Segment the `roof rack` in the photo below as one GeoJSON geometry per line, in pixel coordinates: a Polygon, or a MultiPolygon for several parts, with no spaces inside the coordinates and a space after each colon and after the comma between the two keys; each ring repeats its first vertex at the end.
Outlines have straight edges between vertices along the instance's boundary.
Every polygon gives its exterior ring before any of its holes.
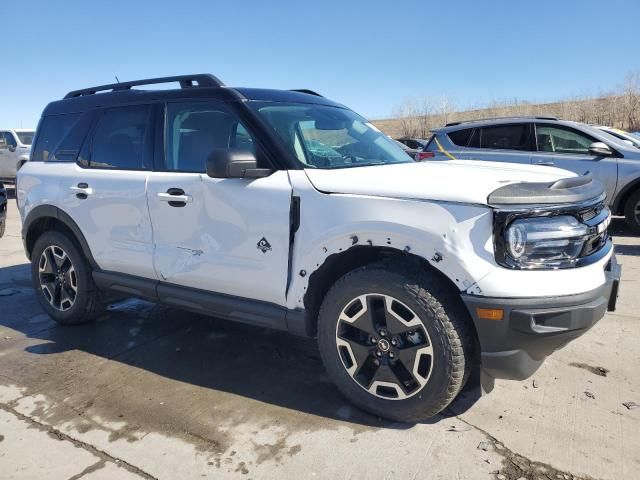
{"type": "Polygon", "coordinates": [[[446,127],[459,125],[465,123],[479,122],[493,120],[523,119],[527,119],[550,120],[556,121],[560,119],[555,117],[545,116],[504,116],[502,117],[491,117],[459,121],[447,123],[445,126],[446,127]]]}
{"type": "Polygon", "coordinates": [[[303,93],[325,98],[320,94],[312,90],[308,89],[294,89],[290,90],[290,91],[303,93]]]}
{"type": "Polygon", "coordinates": [[[110,84],[72,91],[65,95],[64,99],[96,94],[97,92],[111,90],[112,92],[128,90],[135,86],[156,84],[176,82],[179,82],[181,88],[206,87],[221,87],[225,85],[216,77],[210,74],[195,74],[191,75],[187,75],[155,78],[110,84]]]}

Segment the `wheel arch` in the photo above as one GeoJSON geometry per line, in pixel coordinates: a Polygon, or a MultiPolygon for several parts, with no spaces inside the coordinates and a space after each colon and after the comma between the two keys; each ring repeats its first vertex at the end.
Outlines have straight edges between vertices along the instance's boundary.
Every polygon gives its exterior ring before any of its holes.
{"type": "MultiPolygon", "coordinates": [[[[304,305],[311,336],[315,336],[317,332],[318,315],[322,302],[329,290],[337,280],[352,270],[371,264],[381,262],[390,262],[395,268],[399,267],[406,271],[427,271],[441,280],[443,285],[453,293],[460,295],[460,290],[450,278],[424,258],[420,256],[407,251],[385,246],[375,246],[355,245],[348,249],[329,255],[324,262],[310,275],[304,295],[304,305]]],[[[472,321],[470,321],[471,328],[476,329],[472,321]]]]}
{"type": "Polygon", "coordinates": [[[31,210],[25,219],[22,230],[22,235],[26,254],[30,260],[33,248],[38,238],[47,231],[53,230],[60,231],[68,235],[76,244],[83,253],[92,268],[98,268],[85,237],[80,229],[73,219],[65,212],[59,208],[51,205],[41,205],[31,210]]]}
{"type": "Polygon", "coordinates": [[[636,191],[640,189],[640,178],[637,178],[628,184],[620,191],[616,197],[612,206],[612,213],[615,215],[623,215],[626,203],[630,196],[636,191]]]}

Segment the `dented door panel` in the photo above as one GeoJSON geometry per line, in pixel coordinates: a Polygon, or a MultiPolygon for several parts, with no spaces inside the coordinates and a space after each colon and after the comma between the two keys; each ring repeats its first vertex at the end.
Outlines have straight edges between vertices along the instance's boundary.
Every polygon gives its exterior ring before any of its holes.
{"type": "Polygon", "coordinates": [[[155,248],[154,263],[160,281],[184,286],[284,305],[288,271],[291,188],[286,171],[278,171],[265,178],[249,179],[234,178],[214,179],[203,174],[185,173],[152,173],[148,185],[148,199],[153,227],[155,248]],[[157,197],[173,188],[181,189],[191,199],[183,206],[173,206],[157,197]]]}

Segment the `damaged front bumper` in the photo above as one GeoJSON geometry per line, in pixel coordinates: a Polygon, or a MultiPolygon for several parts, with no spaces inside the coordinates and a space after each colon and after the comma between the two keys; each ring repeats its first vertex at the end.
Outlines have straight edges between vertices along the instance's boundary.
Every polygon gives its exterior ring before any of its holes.
{"type": "Polygon", "coordinates": [[[483,389],[491,390],[484,385],[485,380],[492,380],[496,378],[522,380],[528,378],[537,370],[548,355],[584,333],[602,318],[606,312],[615,310],[621,271],[614,254],[605,267],[606,283],[591,291],[575,295],[551,297],[517,298],[492,298],[466,294],[461,295],[474,322],[478,335],[481,351],[481,369],[483,376],[483,389]],[[481,319],[477,309],[502,309],[503,313],[501,320],[481,319]]]}

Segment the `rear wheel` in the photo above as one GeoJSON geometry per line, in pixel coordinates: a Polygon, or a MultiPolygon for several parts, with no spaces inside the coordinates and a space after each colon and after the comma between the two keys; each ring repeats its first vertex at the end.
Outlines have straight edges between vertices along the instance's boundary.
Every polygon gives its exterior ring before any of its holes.
{"type": "Polygon", "coordinates": [[[640,233],[640,189],[638,189],[630,196],[625,205],[625,209],[624,213],[626,222],[630,229],[636,233],[640,233]]]}
{"type": "Polygon", "coordinates": [[[94,319],[99,311],[99,298],[98,291],[93,281],[88,263],[74,242],[61,232],[52,231],[45,233],[37,240],[32,252],[32,283],[39,301],[42,306],[51,317],[60,324],[70,325],[86,323],[94,319]]]}
{"type": "Polygon", "coordinates": [[[329,375],[343,394],[356,405],[376,415],[399,421],[414,422],[429,418],[448,406],[462,388],[471,363],[471,343],[467,321],[469,316],[460,308],[460,299],[439,284],[439,278],[423,272],[412,274],[391,271],[383,265],[372,265],[354,271],[346,275],[333,286],[323,301],[319,318],[319,341],[321,354],[329,375]]]}

